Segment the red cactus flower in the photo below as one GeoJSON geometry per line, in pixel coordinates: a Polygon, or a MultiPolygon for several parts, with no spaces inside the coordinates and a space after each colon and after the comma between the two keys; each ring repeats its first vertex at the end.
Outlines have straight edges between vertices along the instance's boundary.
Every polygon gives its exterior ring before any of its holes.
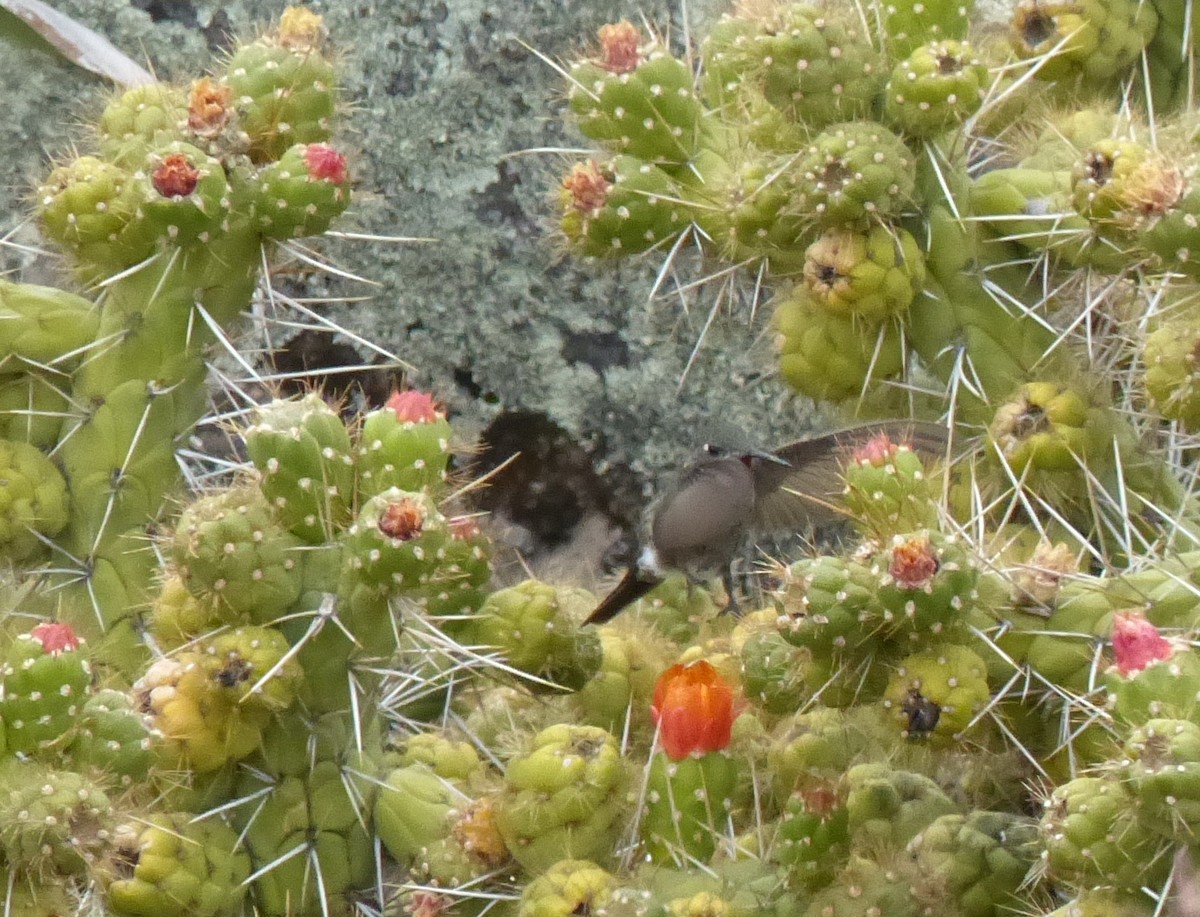
{"type": "Polygon", "coordinates": [[[304,153],[304,157],[309,177],[314,180],[326,180],[337,185],[345,184],[347,177],[347,166],[345,157],[335,149],[325,144],[314,143],[307,146],[304,153]]]}
{"type": "Polygon", "coordinates": [[[901,542],[893,548],[889,574],[898,586],[905,589],[921,589],[927,586],[938,572],[940,565],[936,552],[928,538],[922,536],[910,538],[901,542]]]}
{"type": "Polygon", "coordinates": [[[664,671],[657,681],[651,712],[658,729],[663,748],[672,760],[680,760],[692,754],[704,754],[724,749],[730,743],[734,712],[733,690],[712,665],[705,660],[691,665],[676,664],[664,671]]]}
{"type": "Polygon", "coordinates": [[[174,153],[166,156],[154,170],[151,177],[153,186],[160,195],[167,198],[179,198],[186,197],[194,192],[201,176],[200,172],[183,153],[174,153]]]}
{"type": "Polygon", "coordinates": [[[64,652],[75,651],[79,646],[81,641],[68,623],[48,622],[36,625],[30,632],[31,636],[40,642],[45,652],[51,655],[57,655],[64,652]]]}
{"type": "Polygon", "coordinates": [[[395,412],[398,420],[407,423],[432,423],[445,417],[445,413],[439,407],[431,394],[415,390],[393,392],[385,405],[395,412]]]}
{"type": "Polygon", "coordinates": [[[641,59],[638,49],[641,36],[636,27],[626,19],[616,23],[603,25],[598,31],[602,55],[600,65],[609,72],[619,74],[631,72],[639,66],[641,59]]]}
{"type": "Polygon", "coordinates": [[[1169,659],[1175,652],[1175,645],[1160,634],[1156,627],[1137,611],[1131,610],[1117,613],[1114,617],[1112,632],[1112,641],[1117,670],[1122,677],[1128,677],[1144,669],[1153,662],[1169,659]]]}
{"type": "Polygon", "coordinates": [[[409,499],[403,499],[389,504],[379,518],[377,525],[380,532],[390,538],[401,540],[409,540],[421,534],[425,518],[424,510],[420,505],[409,499]]]}

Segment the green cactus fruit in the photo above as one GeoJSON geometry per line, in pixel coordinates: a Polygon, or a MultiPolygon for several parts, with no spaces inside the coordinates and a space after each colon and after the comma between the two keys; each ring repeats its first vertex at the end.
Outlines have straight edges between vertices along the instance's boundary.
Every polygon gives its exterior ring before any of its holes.
{"type": "Polygon", "coordinates": [[[922,45],[945,39],[963,39],[968,31],[970,13],[974,5],[974,0],[888,0],[884,8],[884,27],[887,49],[893,59],[903,59],[922,45]]]}
{"type": "Polygon", "coordinates": [[[978,654],[965,646],[943,644],[906,657],[895,669],[885,694],[884,705],[900,723],[905,738],[927,738],[942,743],[958,742],[967,728],[984,708],[991,696],[987,680],[987,666],[978,654]]]}
{"type": "Polygon", "coordinates": [[[518,908],[517,917],[569,917],[582,914],[605,913],[604,909],[617,885],[615,877],[588,860],[566,859],[555,864],[549,870],[529,883],[523,890],[518,908]]]}
{"type": "Polygon", "coordinates": [[[191,144],[175,141],[164,146],[152,149],[134,174],[130,191],[137,203],[137,213],[128,223],[122,234],[122,242],[139,251],[148,240],[162,240],[179,246],[194,242],[207,243],[221,231],[230,211],[229,186],[222,163],[191,144]]]}
{"type": "Polygon", "coordinates": [[[829,230],[809,246],[805,253],[804,282],[812,303],[838,316],[860,317],[872,323],[903,315],[925,280],[925,260],[911,233],[897,227],[876,226],[865,232],[857,232],[840,229],[829,230]]]}
{"type": "Polygon", "coordinates": [[[248,179],[250,203],[253,208],[255,228],[267,238],[282,240],[322,234],[350,203],[350,181],[345,158],[326,143],[295,144],[277,160],[266,164],[248,179]]]}
{"type": "Polygon", "coordinates": [[[940,816],[910,841],[907,848],[925,882],[927,893],[937,901],[952,901],[965,917],[1000,917],[1023,905],[1022,891],[1028,875],[1038,860],[1040,851],[1037,823],[1032,819],[1011,813],[977,810],[965,815],[955,814],[940,816]]]}
{"type": "Polygon", "coordinates": [[[915,917],[923,912],[914,894],[912,881],[909,876],[893,868],[891,864],[883,865],[856,855],[831,885],[814,895],[801,917],[859,917],[876,914],[891,917],[915,917]]]}
{"type": "Polygon", "coordinates": [[[7,744],[10,752],[28,754],[61,747],[70,742],[91,685],[92,674],[86,652],[70,626],[58,623],[43,623],[35,626],[29,633],[17,636],[7,650],[0,665],[0,717],[6,724],[7,744]]]}
{"type": "Polygon", "coordinates": [[[484,773],[483,763],[470,742],[456,740],[437,733],[418,733],[406,736],[392,744],[392,750],[396,754],[401,765],[424,764],[431,768],[437,776],[443,779],[468,783],[471,779],[484,773]]]}
{"type": "Polygon", "coordinates": [[[1076,471],[1086,455],[1087,435],[1084,426],[1089,420],[1088,406],[1082,395],[1069,385],[1046,381],[1028,383],[998,409],[989,428],[989,435],[994,450],[1018,477],[1027,469],[1046,471],[1076,471]]]}
{"type": "Polygon", "coordinates": [[[956,813],[956,806],[934,781],[923,775],[893,768],[890,764],[875,762],[856,765],[846,772],[846,806],[849,817],[849,830],[856,850],[870,850],[874,844],[902,848],[919,833],[941,816],[956,813]]]}
{"type": "Polygon", "coordinates": [[[642,836],[649,856],[655,862],[667,863],[708,862],[725,833],[738,777],[738,765],[734,758],[720,751],[673,760],[661,751],[651,759],[642,826],[642,836]]]}
{"type": "Polygon", "coordinates": [[[836,555],[819,555],[797,561],[788,568],[780,593],[781,615],[779,620],[780,632],[788,642],[824,655],[832,651],[854,651],[871,639],[882,617],[882,609],[875,596],[878,583],[869,566],[855,559],[836,555]]]}
{"type": "Polygon", "coordinates": [[[384,408],[365,414],[355,456],[358,494],[361,501],[394,487],[408,491],[435,490],[444,484],[451,455],[452,430],[443,409],[439,407],[430,394],[414,390],[393,393],[384,408]]]}
{"type": "Polygon", "coordinates": [[[283,634],[273,628],[258,626],[243,626],[218,632],[200,643],[198,649],[203,658],[202,666],[206,675],[221,697],[226,697],[231,705],[236,705],[243,717],[265,720],[271,715],[286,710],[293,702],[302,673],[283,634]]]}
{"type": "Polygon", "coordinates": [[[215,628],[226,624],[237,623],[238,616],[221,601],[210,598],[201,599],[192,594],[181,576],[171,573],[162,583],[154,597],[149,616],[149,629],[160,649],[166,651],[176,649],[215,628]]]}
{"type": "Polygon", "coordinates": [[[145,783],[153,763],[152,736],[129,694],[112,689],[103,689],[88,698],[80,712],[76,733],[67,753],[77,766],[92,768],[113,779],[124,788],[145,783]]]}
{"type": "Polygon", "coordinates": [[[72,875],[85,874],[109,843],[109,824],[112,808],[109,798],[95,783],[73,771],[51,769],[38,763],[10,759],[0,767],[0,847],[8,866],[18,873],[34,876],[46,874],[72,875]]]}
{"type": "Polygon", "coordinates": [[[602,659],[598,672],[571,696],[571,706],[578,714],[579,721],[591,725],[598,726],[620,735],[628,723],[649,722],[653,694],[658,674],[670,664],[676,648],[642,627],[620,632],[613,628],[604,628],[599,631],[602,659]]]}
{"type": "Polygon", "coordinates": [[[1188,431],[1200,430],[1200,367],[1196,367],[1200,353],[1200,336],[1197,332],[1196,323],[1187,316],[1179,316],[1165,321],[1149,334],[1145,342],[1143,353],[1145,387],[1158,411],[1164,418],[1178,422],[1188,431]]]}
{"type": "Polygon", "coordinates": [[[20,360],[22,374],[29,367],[25,364],[54,364],[57,369],[63,369],[66,355],[83,349],[94,340],[99,324],[99,311],[87,300],[63,290],[31,284],[15,283],[0,278],[0,317],[5,333],[0,343],[0,358],[5,364],[4,373],[10,372],[13,361],[20,360]]]}
{"type": "Polygon", "coordinates": [[[378,590],[382,594],[425,586],[440,564],[447,543],[451,540],[448,520],[438,511],[436,502],[427,493],[402,491],[397,488],[391,488],[365,502],[358,517],[343,536],[345,563],[343,579],[378,590]]]}
{"type": "Polygon", "coordinates": [[[192,652],[156,661],[132,687],[138,706],[147,716],[149,723],[162,738],[155,749],[169,767],[183,766],[201,774],[218,770],[231,760],[238,760],[251,754],[261,744],[263,720],[261,713],[244,712],[238,702],[239,692],[225,689],[222,683],[223,673],[212,671],[209,658],[198,653],[192,652]]]}
{"type": "Polygon", "coordinates": [[[59,533],[69,521],[69,498],[66,481],[56,465],[36,447],[19,441],[0,440],[0,555],[11,561],[21,561],[29,558],[44,548],[43,538],[49,538],[59,533]]]}
{"type": "Polygon", "coordinates": [[[721,609],[708,590],[696,588],[684,575],[668,575],[664,581],[649,592],[633,606],[632,614],[650,626],[659,634],[675,644],[690,644],[694,642],[702,624],[711,620],[721,609]]]}
{"type": "Polygon", "coordinates": [[[1193,279],[1200,277],[1200,185],[1186,179],[1181,187],[1167,185],[1157,211],[1139,227],[1138,239],[1142,246],[1160,259],[1163,268],[1184,274],[1193,279]]]}
{"type": "Polygon", "coordinates": [[[125,229],[137,216],[139,197],[132,174],[120,166],[89,156],[83,156],[53,170],[36,191],[37,210],[42,226],[48,236],[79,259],[78,269],[86,282],[103,279],[105,272],[115,273],[146,258],[154,250],[154,240],[150,235],[125,233],[125,229]]]}
{"type": "Polygon", "coordinates": [[[504,777],[504,788],[496,803],[495,822],[512,856],[534,876],[543,873],[564,857],[589,859],[602,864],[610,858],[629,811],[627,776],[616,737],[596,727],[561,724],[548,727],[536,736],[525,753],[509,761],[504,777]]]}
{"type": "Polygon", "coordinates": [[[881,59],[869,40],[864,40],[857,16],[837,17],[808,4],[797,3],[778,6],[765,16],[756,17],[748,10],[744,17],[725,17],[713,27],[701,50],[710,99],[732,99],[743,85],[761,95],[789,119],[817,132],[832,123],[850,121],[870,113],[885,76],[881,59]]]}
{"type": "Polygon", "coordinates": [[[884,538],[937,525],[938,509],[935,500],[935,482],[927,478],[924,460],[905,441],[893,442],[885,433],[867,440],[848,456],[843,473],[845,484],[844,501],[858,528],[870,537],[884,538]]]}
{"type": "Polygon", "coordinates": [[[1186,720],[1170,719],[1151,719],[1130,734],[1123,747],[1129,788],[1142,805],[1147,825],[1180,843],[1189,843],[1200,824],[1200,725],[1186,720]]]}
{"type": "Polygon", "coordinates": [[[518,585],[492,593],[481,607],[475,627],[476,641],[500,652],[509,666],[529,677],[528,686],[535,691],[578,690],[599,671],[602,663],[602,649],[599,637],[594,630],[581,630],[574,613],[596,604],[585,594],[557,588],[532,579],[518,585]]]}
{"type": "Polygon", "coordinates": [[[561,229],[572,250],[584,257],[620,257],[640,253],[663,245],[690,225],[690,215],[678,200],[679,193],[670,177],[660,167],[629,156],[621,156],[603,165],[591,160],[575,164],[563,179],[560,187],[561,229]]]}
{"type": "Polygon", "coordinates": [[[152,83],[131,87],[111,100],[102,111],[97,125],[102,156],[108,161],[129,168],[136,168],[150,149],[181,138],[180,132],[188,117],[187,100],[182,90],[166,83],[152,83]]]}
{"type": "Polygon", "coordinates": [[[1050,81],[1063,81],[1080,77],[1089,84],[1109,85],[1124,74],[1136,60],[1155,33],[1158,19],[1152,4],[1131,0],[1020,0],[1013,9],[1011,42],[1020,58],[1037,61],[1036,77],[1050,81]]]}
{"type": "Polygon", "coordinates": [[[873,557],[870,566],[881,577],[877,597],[884,609],[883,631],[908,635],[912,640],[928,634],[939,634],[965,620],[979,574],[961,541],[935,533],[918,532],[910,535],[894,535],[890,546],[873,557]]]}
{"type": "Polygon", "coordinates": [[[694,91],[691,67],[654,41],[644,48],[641,34],[631,23],[625,20],[599,29],[600,53],[597,59],[576,63],[569,71],[568,103],[586,137],[607,143],[614,152],[657,163],[684,164],[696,149],[702,109],[694,91]]]}
{"type": "Polygon", "coordinates": [[[933,41],[917,48],[905,59],[896,65],[884,90],[884,112],[887,120],[900,131],[916,138],[928,139],[956,128],[979,110],[990,81],[987,68],[981,61],[970,44],[951,39],[933,41]]]}
{"type": "Polygon", "coordinates": [[[449,821],[456,805],[465,803],[466,797],[453,781],[436,773],[430,765],[422,762],[414,762],[395,769],[389,774],[376,799],[374,811],[374,828],[388,852],[402,865],[410,866],[420,857],[427,856],[427,851],[447,836],[449,821]]]}
{"type": "Polygon", "coordinates": [[[880,747],[886,747],[894,730],[881,709],[873,705],[864,705],[845,710],[820,708],[794,715],[780,722],[773,731],[767,754],[774,794],[779,800],[787,800],[796,792],[804,793],[811,789],[823,789],[830,786],[855,764],[870,756],[880,747]]]}
{"type": "Polygon", "coordinates": [[[315,392],[298,399],[273,401],[258,408],[254,423],[243,432],[247,451],[260,476],[260,487],[275,513],[289,531],[310,543],[324,543],[341,526],[347,522],[354,491],[353,451],[349,434],[337,413],[315,392]]]}
{"type": "Polygon", "coordinates": [[[336,74],[333,64],[320,51],[325,32],[321,17],[306,9],[293,6],[282,15],[277,30],[237,49],[230,58],[222,79],[232,92],[239,127],[249,137],[251,158],[257,163],[277,159],[296,144],[322,143],[329,138],[330,122],[335,112],[336,74]]]}
{"type": "Polygon", "coordinates": [[[1040,827],[1049,874],[1054,879],[1081,888],[1103,885],[1130,890],[1161,885],[1171,871],[1172,855],[1169,845],[1139,817],[1137,799],[1118,779],[1088,776],[1075,778],[1056,788],[1045,801],[1040,827]]]}
{"type": "Polygon", "coordinates": [[[804,789],[792,794],[784,807],[771,857],[786,869],[789,884],[811,891],[827,886],[848,859],[850,849],[849,822],[844,800],[834,784],[814,781],[804,789]]]}
{"type": "Polygon", "coordinates": [[[748,699],[769,713],[780,715],[799,709],[807,698],[808,691],[803,676],[803,651],[775,631],[760,631],[749,636],[741,647],[740,660],[742,689],[748,699]]]}
{"type": "Polygon", "coordinates": [[[895,217],[911,204],[915,171],[913,155],[899,138],[881,124],[866,121],[830,125],[813,139],[795,165],[794,204],[822,226],[839,226],[895,217]]]}
{"type": "Polygon", "coordinates": [[[186,917],[193,914],[208,917],[236,917],[241,911],[252,866],[237,834],[217,818],[195,819],[189,815],[152,813],[148,817],[123,824],[113,831],[109,868],[111,878],[105,891],[107,905],[116,917],[186,917]]]}
{"type": "Polygon", "coordinates": [[[242,487],[198,499],[184,510],[178,521],[171,547],[177,571],[191,593],[201,601],[222,604],[233,615],[247,617],[256,622],[271,622],[296,601],[301,591],[301,541],[276,522],[264,497],[256,488],[242,487]]]}
{"type": "Polygon", "coordinates": [[[1072,171],[1072,194],[1076,210],[1090,220],[1100,222],[1111,237],[1123,244],[1129,240],[1133,230],[1166,213],[1177,202],[1184,187],[1184,174],[1166,157],[1135,140],[1102,138],[1089,146],[1075,162],[1072,171]]]}
{"type": "Polygon", "coordinates": [[[870,382],[877,382],[897,376],[904,367],[904,351],[899,327],[895,323],[872,324],[852,315],[834,314],[816,301],[802,284],[782,296],[774,317],[779,355],[779,369],[784,380],[800,393],[818,400],[844,401],[861,396],[870,382]]]}

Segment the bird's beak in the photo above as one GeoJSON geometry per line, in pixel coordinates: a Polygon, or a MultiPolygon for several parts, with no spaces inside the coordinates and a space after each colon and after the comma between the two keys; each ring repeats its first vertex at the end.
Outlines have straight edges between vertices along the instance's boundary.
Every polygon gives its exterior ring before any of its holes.
{"type": "Polygon", "coordinates": [[[784,459],[770,452],[762,450],[751,450],[748,454],[749,457],[769,461],[787,467],[791,467],[791,463],[784,459]]]}

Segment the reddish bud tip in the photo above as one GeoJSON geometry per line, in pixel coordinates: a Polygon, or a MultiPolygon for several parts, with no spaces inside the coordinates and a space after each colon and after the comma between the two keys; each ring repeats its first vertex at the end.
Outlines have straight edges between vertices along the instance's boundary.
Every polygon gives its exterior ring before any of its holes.
{"type": "Polygon", "coordinates": [[[174,153],[165,157],[152,174],[151,178],[153,186],[160,195],[167,198],[183,198],[193,193],[202,175],[184,153],[174,153]]]}
{"type": "Polygon", "coordinates": [[[347,179],[347,164],[344,156],[336,150],[326,144],[309,144],[306,149],[304,155],[309,177],[314,180],[325,180],[337,185],[343,185],[347,179]]]}
{"type": "Polygon", "coordinates": [[[431,394],[411,389],[410,390],[393,392],[385,405],[394,411],[398,420],[402,422],[421,423],[432,423],[444,418],[446,414],[439,407],[431,394]]]}
{"type": "Polygon", "coordinates": [[[664,671],[657,681],[651,712],[657,726],[663,748],[671,760],[680,760],[692,754],[703,754],[722,750],[729,745],[734,717],[733,691],[728,684],[707,660],[690,665],[676,664],[664,671]]]}
{"type": "Polygon", "coordinates": [[[594,161],[575,164],[562,182],[562,186],[568,196],[569,207],[584,214],[594,215],[602,209],[606,202],[612,183],[609,179],[594,161]]]}
{"type": "Polygon", "coordinates": [[[604,25],[597,31],[601,47],[601,66],[610,72],[618,74],[631,72],[637,68],[641,62],[641,56],[638,49],[641,37],[636,27],[626,19],[617,23],[604,25]]]}
{"type": "Polygon", "coordinates": [[[882,467],[892,459],[900,447],[892,441],[886,433],[880,432],[857,447],[852,454],[852,458],[855,463],[862,465],[870,465],[876,467],[882,467]]]}
{"type": "Polygon", "coordinates": [[[905,589],[920,589],[928,585],[939,570],[940,565],[936,552],[928,538],[922,536],[908,539],[899,543],[893,548],[889,574],[897,585],[905,589]]]}
{"type": "Polygon", "coordinates": [[[81,642],[69,624],[54,622],[48,622],[37,625],[31,630],[30,635],[40,642],[45,652],[51,655],[57,655],[64,652],[75,651],[79,646],[81,642]]]}
{"type": "Polygon", "coordinates": [[[1156,627],[1137,611],[1117,612],[1113,619],[1112,640],[1117,670],[1122,677],[1128,677],[1142,670],[1153,662],[1169,659],[1175,651],[1174,645],[1160,634],[1156,627]]]}
{"type": "Polygon", "coordinates": [[[419,504],[409,499],[404,499],[390,504],[386,507],[377,524],[380,531],[390,538],[401,540],[410,540],[421,533],[425,519],[425,512],[419,504]]]}

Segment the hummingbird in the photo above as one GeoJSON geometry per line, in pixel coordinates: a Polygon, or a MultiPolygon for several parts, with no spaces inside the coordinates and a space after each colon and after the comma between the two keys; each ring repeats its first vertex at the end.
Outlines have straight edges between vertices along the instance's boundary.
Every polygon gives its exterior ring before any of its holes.
{"type": "Polygon", "coordinates": [[[939,424],[915,421],[876,421],[793,442],[769,451],[705,443],[669,490],[657,502],[651,514],[648,537],[635,563],[629,567],[619,582],[583,623],[604,624],[663,581],[672,570],[684,573],[691,582],[702,582],[720,574],[729,598],[726,610],[738,614],[730,564],[749,532],[773,533],[821,526],[841,518],[841,468],[847,454],[881,433],[927,457],[945,456],[951,432],[939,424]]]}

